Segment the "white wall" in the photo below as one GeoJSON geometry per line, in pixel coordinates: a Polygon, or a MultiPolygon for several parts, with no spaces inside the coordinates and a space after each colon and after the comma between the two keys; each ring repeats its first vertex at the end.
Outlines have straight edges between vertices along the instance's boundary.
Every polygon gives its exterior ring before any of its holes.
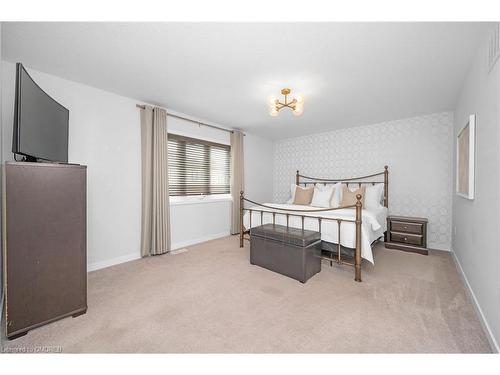
{"type": "MultiPolygon", "coordinates": [[[[70,110],[69,151],[69,161],[88,165],[88,202],[87,206],[88,222],[88,262],[91,270],[139,257],[141,200],[140,141],[139,110],[135,107],[138,101],[27,68],[31,76],[46,92],[70,110]]],[[[223,201],[175,205],[171,206],[172,244],[174,248],[229,234],[230,222],[230,201],[223,201]]],[[[3,91],[3,110],[2,119],[4,135],[3,144],[3,160],[12,160],[11,148],[15,74],[15,67],[13,63],[2,61],[3,91]]],[[[199,127],[189,122],[169,117],[169,131],[194,137],[198,137],[229,144],[229,133],[205,127],[199,127]]],[[[250,135],[251,143],[245,147],[251,156],[261,152],[258,159],[259,163],[267,157],[267,165],[272,165],[272,143],[250,135]],[[265,146],[257,152],[251,149],[259,146],[261,142],[265,146]]],[[[263,180],[272,181],[272,171],[262,171],[263,180]]],[[[250,172],[257,168],[249,159],[246,164],[250,172]]]]}
{"type": "Polygon", "coordinates": [[[485,40],[478,50],[477,55],[466,79],[457,103],[455,113],[454,138],[465,125],[470,114],[476,114],[475,200],[468,200],[453,194],[453,250],[475,298],[493,346],[497,351],[500,337],[500,219],[498,215],[500,208],[500,92],[500,62],[497,62],[490,74],[487,70],[487,40],[485,40]]]}
{"type": "Polygon", "coordinates": [[[425,217],[429,219],[428,230],[428,246],[435,249],[450,250],[451,244],[451,231],[452,135],[453,113],[446,112],[335,131],[279,141],[275,143],[274,178],[274,201],[283,202],[289,198],[290,184],[294,182],[297,168],[304,175],[327,178],[354,177],[383,171],[385,165],[389,165],[389,214],[425,217]]]}

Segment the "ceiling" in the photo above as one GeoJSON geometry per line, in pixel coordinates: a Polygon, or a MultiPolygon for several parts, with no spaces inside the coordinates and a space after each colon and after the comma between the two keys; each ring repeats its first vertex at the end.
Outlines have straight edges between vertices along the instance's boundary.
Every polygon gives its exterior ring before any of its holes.
{"type": "Polygon", "coordinates": [[[272,139],[285,138],[453,109],[466,74],[479,44],[492,25],[487,23],[3,23],[2,58],[14,62],[20,61],[28,67],[170,109],[230,127],[240,128],[252,133],[272,139]],[[295,118],[289,111],[282,111],[278,117],[270,117],[267,112],[267,97],[278,94],[283,86],[305,96],[304,115],[295,118]]]}

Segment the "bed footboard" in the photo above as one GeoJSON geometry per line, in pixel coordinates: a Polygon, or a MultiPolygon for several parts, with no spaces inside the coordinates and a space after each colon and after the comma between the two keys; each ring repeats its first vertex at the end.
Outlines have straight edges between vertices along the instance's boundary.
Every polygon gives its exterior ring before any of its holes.
{"type": "Polygon", "coordinates": [[[263,224],[263,218],[264,212],[272,214],[272,223],[275,224],[276,216],[281,215],[286,216],[286,226],[290,228],[289,221],[289,217],[301,217],[302,229],[304,231],[304,221],[306,217],[318,220],[318,230],[321,234],[321,226],[322,220],[329,220],[337,222],[338,232],[337,259],[329,258],[324,258],[332,262],[334,261],[339,264],[346,264],[355,267],[355,281],[361,282],[361,237],[362,215],[362,205],[361,201],[362,197],[359,193],[356,196],[356,204],[352,205],[335,208],[330,208],[307,210],[295,210],[271,207],[251,200],[244,197],[244,192],[240,191],[240,247],[244,247],[244,239],[250,239],[250,228],[247,231],[244,227],[243,213],[248,210],[250,226],[252,225],[252,213],[260,214],[261,224],[263,224]],[[342,222],[353,222],[355,225],[355,250],[354,263],[348,262],[342,259],[341,251],[340,230],[342,222]],[[310,213],[337,210],[347,208],[355,208],[355,220],[351,220],[343,218],[329,218],[317,216],[311,216],[310,213]],[[260,207],[266,208],[266,210],[253,208],[244,208],[245,201],[260,207]],[[248,233],[248,237],[244,236],[248,233]]]}

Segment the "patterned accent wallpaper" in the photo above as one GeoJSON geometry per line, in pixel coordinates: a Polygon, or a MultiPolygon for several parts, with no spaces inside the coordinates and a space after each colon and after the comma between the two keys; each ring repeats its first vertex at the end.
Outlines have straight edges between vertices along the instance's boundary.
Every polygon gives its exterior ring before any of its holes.
{"type": "Polygon", "coordinates": [[[274,202],[285,202],[289,197],[290,184],[294,182],[296,170],[305,175],[324,178],[353,177],[383,171],[384,165],[389,165],[389,213],[395,215],[415,216],[428,218],[428,247],[445,250],[451,250],[451,228],[453,183],[453,112],[446,112],[340,130],[276,141],[274,147],[274,167],[273,196],[274,202]]]}

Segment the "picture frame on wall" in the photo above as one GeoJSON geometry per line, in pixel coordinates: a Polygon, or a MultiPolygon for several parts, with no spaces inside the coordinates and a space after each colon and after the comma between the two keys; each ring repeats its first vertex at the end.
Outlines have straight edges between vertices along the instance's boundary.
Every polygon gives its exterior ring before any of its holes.
{"type": "Polygon", "coordinates": [[[475,179],[475,139],[476,117],[474,114],[469,116],[467,124],[460,130],[457,136],[456,163],[456,191],[457,195],[470,200],[474,199],[475,191],[474,181],[475,179]]]}

